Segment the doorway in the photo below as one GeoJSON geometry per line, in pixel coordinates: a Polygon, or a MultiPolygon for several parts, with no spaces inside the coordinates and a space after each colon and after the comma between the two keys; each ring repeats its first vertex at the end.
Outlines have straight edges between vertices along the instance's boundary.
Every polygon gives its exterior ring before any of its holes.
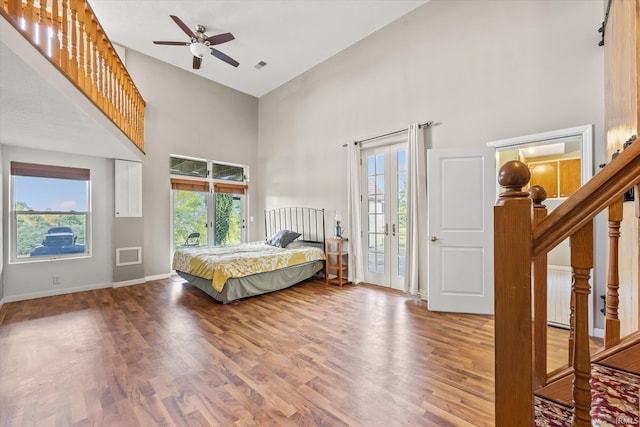
{"type": "MultiPolygon", "coordinates": [[[[589,125],[571,128],[491,142],[487,145],[496,149],[496,165],[497,171],[507,161],[518,160],[528,165],[531,172],[530,186],[541,185],[547,191],[547,199],[543,204],[547,206],[548,212],[552,211],[576,190],[593,176],[593,127],[589,125]]],[[[548,253],[548,295],[547,308],[549,325],[564,328],[569,328],[569,314],[571,287],[571,273],[569,239],[567,239],[548,253]]],[[[595,304],[591,303],[589,314],[589,325],[590,335],[594,333],[593,308],[595,304]]],[[[596,252],[594,272],[591,276],[593,300],[597,290],[593,285],[599,257],[596,252]]],[[[497,195],[502,190],[497,187],[497,195]]]]}
{"type": "Polygon", "coordinates": [[[365,203],[362,210],[363,251],[365,261],[364,280],[369,283],[399,290],[404,289],[406,241],[407,195],[407,142],[403,142],[361,150],[362,178],[362,192],[365,203]]]}

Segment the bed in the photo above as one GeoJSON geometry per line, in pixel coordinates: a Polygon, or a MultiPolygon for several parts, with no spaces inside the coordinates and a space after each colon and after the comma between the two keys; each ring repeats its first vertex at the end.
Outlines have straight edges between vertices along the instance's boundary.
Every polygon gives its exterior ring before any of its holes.
{"type": "Polygon", "coordinates": [[[318,272],[323,271],[325,255],[324,250],[325,232],[324,209],[304,208],[280,208],[265,211],[265,241],[218,247],[187,247],[177,249],[174,255],[172,268],[183,278],[218,301],[223,303],[284,289],[310,278],[318,272]]]}

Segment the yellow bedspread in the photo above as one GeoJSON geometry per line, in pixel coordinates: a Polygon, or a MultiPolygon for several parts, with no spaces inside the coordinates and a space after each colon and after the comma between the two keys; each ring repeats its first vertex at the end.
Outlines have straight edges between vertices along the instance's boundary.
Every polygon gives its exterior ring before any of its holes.
{"type": "Polygon", "coordinates": [[[316,260],[325,260],[325,254],[320,248],[309,246],[301,246],[293,248],[278,248],[262,242],[254,242],[245,244],[215,247],[182,248],[177,250],[174,255],[172,268],[192,275],[212,280],[213,287],[217,292],[221,291],[227,278],[237,278],[259,273],[271,271],[316,260]]]}

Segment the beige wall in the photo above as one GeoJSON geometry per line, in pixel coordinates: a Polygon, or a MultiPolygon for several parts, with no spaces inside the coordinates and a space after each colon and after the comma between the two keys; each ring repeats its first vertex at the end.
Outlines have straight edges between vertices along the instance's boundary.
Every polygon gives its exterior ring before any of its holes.
{"type": "MultiPolygon", "coordinates": [[[[483,146],[489,141],[588,124],[595,124],[596,146],[603,147],[603,49],[597,46],[598,35],[596,31],[603,19],[603,6],[601,1],[531,1],[433,0],[260,99],[260,190],[262,207],[308,205],[346,212],[347,200],[346,143],[404,128],[411,122],[435,121],[439,124],[432,128],[429,137],[433,148],[483,146]]],[[[596,154],[596,164],[602,160],[600,147],[596,154]]]]}
{"type": "MultiPolygon", "coordinates": [[[[169,154],[178,154],[226,162],[249,165],[251,178],[258,178],[259,170],[257,151],[258,135],[258,99],[218,84],[131,50],[126,51],[127,68],[146,102],[145,119],[145,137],[146,157],[143,164],[143,201],[144,239],[143,256],[145,276],[151,277],[170,273],[171,241],[171,193],[169,177],[169,154]]],[[[249,215],[255,218],[262,218],[258,213],[258,179],[252,179],[249,183],[249,215]]],[[[249,224],[250,240],[256,240],[257,228],[249,224]]]]}

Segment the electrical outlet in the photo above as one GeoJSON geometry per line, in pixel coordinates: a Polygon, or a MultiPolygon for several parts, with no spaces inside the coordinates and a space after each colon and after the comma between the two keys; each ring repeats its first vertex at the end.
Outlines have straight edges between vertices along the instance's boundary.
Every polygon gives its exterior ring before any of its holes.
{"type": "Polygon", "coordinates": [[[55,275],[52,278],[52,284],[55,285],[60,285],[61,283],[61,276],[55,275]]]}

